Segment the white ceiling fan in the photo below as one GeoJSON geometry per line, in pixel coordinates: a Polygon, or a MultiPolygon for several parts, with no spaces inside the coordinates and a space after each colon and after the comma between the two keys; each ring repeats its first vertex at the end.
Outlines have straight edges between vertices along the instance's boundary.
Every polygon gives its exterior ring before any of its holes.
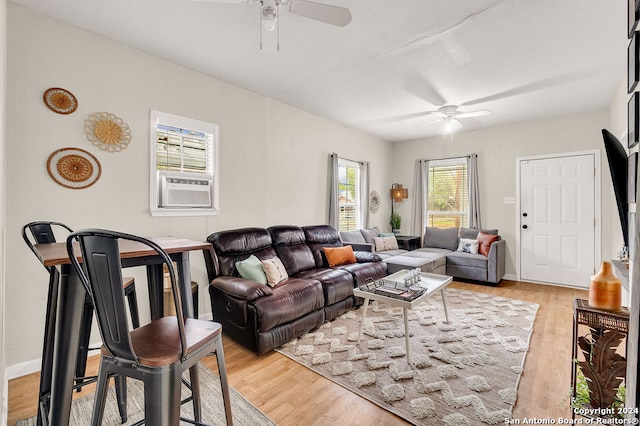
{"type": "Polygon", "coordinates": [[[458,110],[459,107],[455,105],[445,105],[434,111],[426,111],[418,114],[421,116],[432,115],[438,115],[440,118],[436,120],[416,125],[415,127],[442,122],[445,124],[445,131],[449,132],[463,127],[463,124],[458,120],[460,119],[484,116],[490,114],[490,110],[479,110],[466,112],[462,112],[458,110]]]}
{"type": "MultiPolygon", "coordinates": [[[[280,6],[286,9],[289,13],[336,26],[343,27],[351,22],[352,16],[349,9],[337,6],[306,0],[190,0],[193,1],[215,3],[256,4],[260,4],[260,15],[261,27],[267,31],[271,32],[277,29],[278,35],[278,51],[279,49],[279,28],[280,6]]],[[[262,30],[261,35],[260,47],[262,50],[262,30]]]]}

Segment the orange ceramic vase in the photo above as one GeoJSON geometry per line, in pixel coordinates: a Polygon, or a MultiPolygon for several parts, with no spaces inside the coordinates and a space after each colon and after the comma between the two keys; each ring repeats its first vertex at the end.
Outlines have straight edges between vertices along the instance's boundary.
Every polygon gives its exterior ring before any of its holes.
{"type": "Polygon", "coordinates": [[[622,284],[620,280],[613,271],[611,262],[604,261],[599,272],[595,275],[591,277],[591,282],[589,290],[589,305],[593,308],[610,311],[621,311],[622,284]]]}

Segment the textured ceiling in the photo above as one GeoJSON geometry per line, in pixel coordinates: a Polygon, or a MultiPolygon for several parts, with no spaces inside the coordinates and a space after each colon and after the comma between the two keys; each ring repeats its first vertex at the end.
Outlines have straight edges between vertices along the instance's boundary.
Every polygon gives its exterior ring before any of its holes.
{"type": "Polygon", "coordinates": [[[264,50],[260,50],[259,4],[212,3],[183,0],[13,0],[18,3],[56,18],[282,102],[392,141],[408,140],[443,133],[442,123],[429,123],[439,117],[420,114],[450,104],[460,106],[459,111],[491,110],[488,116],[461,119],[462,131],[545,117],[608,107],[626,71],[626,3],[622,1],[578,0],[328,0],[324,3],[350,8],[353,20],[345,27],[337,27],[305,18],[280,10],[280,52],[275,52],[274,33],[265,33],[264,50]]]}

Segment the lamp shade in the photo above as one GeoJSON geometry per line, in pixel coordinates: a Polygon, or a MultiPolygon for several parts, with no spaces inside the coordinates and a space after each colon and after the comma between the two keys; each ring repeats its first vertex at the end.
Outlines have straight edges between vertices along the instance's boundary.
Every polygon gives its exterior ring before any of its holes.
{"type": "Polygon", "coordinates": [[[390,191],[390,196],[393,200],[397,202],[401,202],[404,199],[408,198],[408,190],[407,188],[403,188],[402,184],[400,184],[394,183],[391,188],[390,191]]]}

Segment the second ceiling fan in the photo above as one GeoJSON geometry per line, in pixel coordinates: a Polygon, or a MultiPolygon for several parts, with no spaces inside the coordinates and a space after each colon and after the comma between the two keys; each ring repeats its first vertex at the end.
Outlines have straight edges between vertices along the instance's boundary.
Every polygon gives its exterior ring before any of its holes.
{"type": "Polygon", "coordinates": [[[456,130],[464,126],[462,124],[458,119],[484,116],[490,114],[490,110],[479,110],[466,112],[462,112],[458,110],[459,107],[455,105],[445,105],[434,111],[427,111],[420,113],[420,116],[433,115],[439,116],[440,118],[434,121],[419,124],[415,127],[442,122],[444,122],[446,131],[456,130]]]}

